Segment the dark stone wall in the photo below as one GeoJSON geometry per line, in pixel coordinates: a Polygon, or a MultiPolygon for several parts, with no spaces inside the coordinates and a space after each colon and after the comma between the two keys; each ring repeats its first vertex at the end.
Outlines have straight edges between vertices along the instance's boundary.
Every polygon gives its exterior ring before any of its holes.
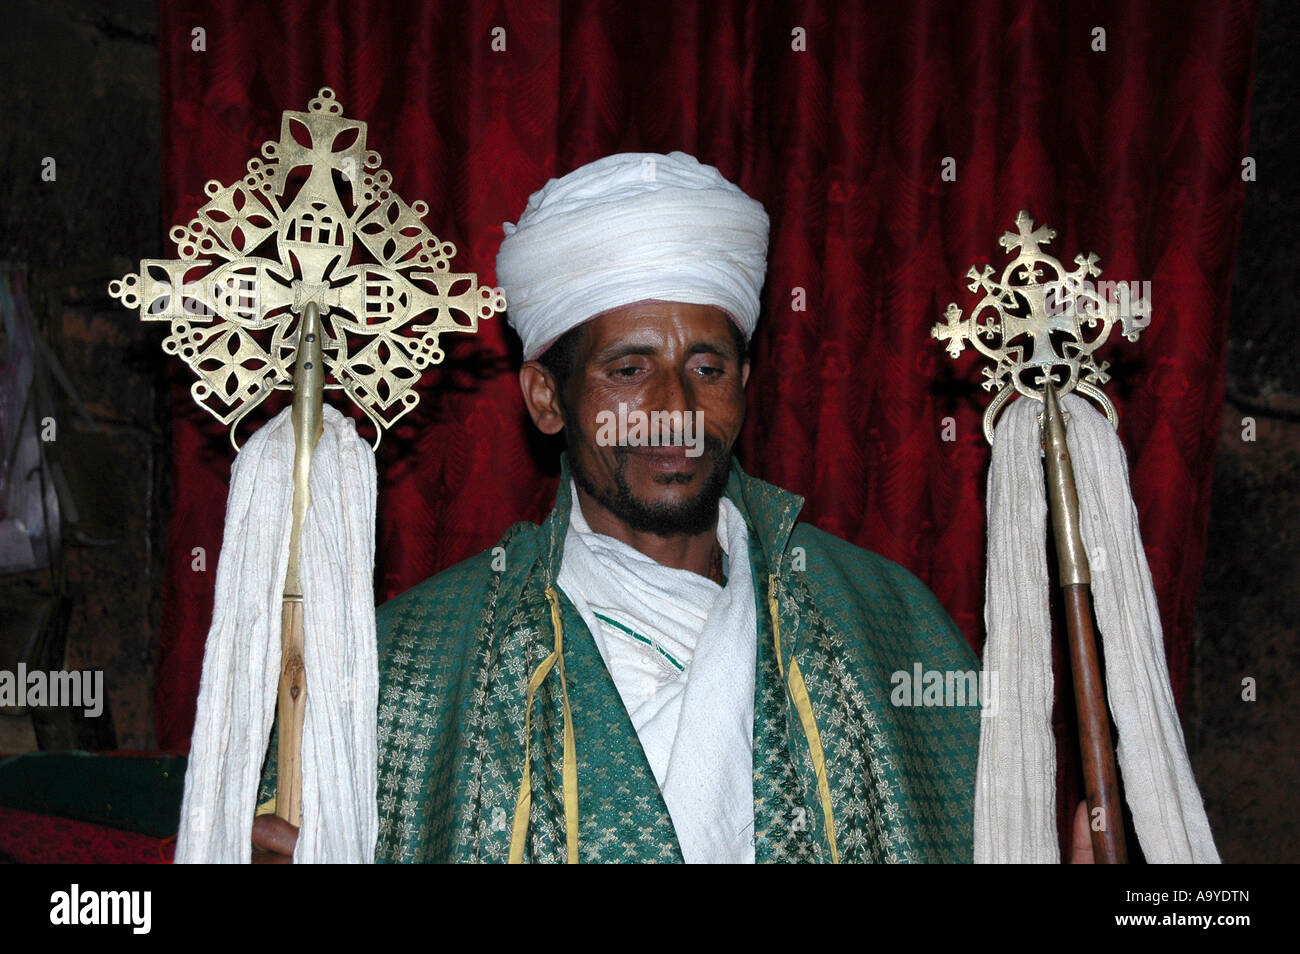
{"type": "Polygon", "coordinates": [[[1256,161],[1256,181],[1248,184],[1231,306],[1225,406],[1216,460],[1206,569],[1198,609],[1198,635],[1194,648],[1191,691],[1185,719],[1191,756],[1223,859],[1228,862],[1300,862],[1300,827],[1294,811],[1294,793],[1300,782],[1300,725],[1296,688],[1300,673],[1300,392],[1293,280],[1300,258],[1296,227],[1300,214],[1300,183],[1297,179],[1300,114],[1294,105],[1300,70],[1293,44],[1300,31],[1300,5],[1284,0],[1265,0],[1260,7],[1250,153],[1256,161]],[[1255,701],[1246,700],[1247,680],[1254,680],[1255,701]]]}
{"type": "MultiPolygon", "coordinates": [[[[109,709],[90,725],[67,710],[37,713],[37,740],[46,748],[74,747],[148,749],[154,747],[152,685],[165,513],[168,403],[159,335],[107,296],[106,283],[161,252],[158,73],[155,2],[62,2],[11,0],[5,4],[0,39],[0,114],[5,122],[0,148],[4,201],[0,208],[0,259],[28,285],[35,326],[71,386],[70,392],[51,374],[57,436],[46,448],[64,475],[77,519],[65,526],[65,544],[57,570],[0,577],[0,605],[54,607],[49,665],[72,669],[103,669],[109,709]],[[47,157],[54,159],[54,181],[41,178],[47,157]]],[[[0,659],[14,656],[4,648],[16,613],[0,612],[0,659]]],[[[10,716],[0,717],[5,739],[14,739],[17,727],[10,716]]]]}

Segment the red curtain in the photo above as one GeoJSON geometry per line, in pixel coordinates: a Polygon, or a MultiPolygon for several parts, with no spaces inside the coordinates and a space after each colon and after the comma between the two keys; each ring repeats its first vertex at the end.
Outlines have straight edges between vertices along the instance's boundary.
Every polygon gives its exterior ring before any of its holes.
{"type": "MultiPolygon", "coordinates": [[[[348,116],[369,122],[368,147],[380,151],[401,196],[429,201],[431,230],[460,248],[455,264],[491,284],[501,228],[547,180],[610,152],[684,150],[715,166],[767,205],[773,232],[763,317],[756,335],[749,416],[738,453],[747,471],[807,497],[803,519],[903,564],[931,586],[977,649],[981,645],[985,531],[983,495],[989,455],[979,424],[986,400],[974,357],[951,362],[928,333],[950,300],[970,307],[964,276],[972,262],[1004,262],[997,241],[1023,207],[1059,233],[1050,251],[1065,261],[1095,250],[1107,279],[1151,280],[1155,317],[1140,341],[1108,349],[1135,495],[1161,608],[1175,694],[1182,699],[1204,554],[1212,463],[1221,408],[1228,297],[1243,195],[1255,22],[1254,3],[1189,0],[1161,3],[1059,1],[755,4],[746,0],[641,4],[587,2],[378,4],[180,0],[162,3],[160,29],[165,214],[169,224],[187,222],[204,199],[203,182],[239,178],[263,141],[278,136],[280,110],[304,108],[322,85],[334,88],[348,116]],[[956,441],[944,441],[942,420],[955,418],[956,441]]],[[[492,544],[514,520],[542,520],[554,500],[557,449],[533,435],[517,389],[518,343],[499,318],[472,337],[446,339],[448,361],[425,376],[421,404],[381,444],[377,587],[382,600],[492,544]]],[[[191,403],[187,370],[175,368],[175,480],[156,697],[159,746],[187,747],[213,593],[231,454],[224,429],[191,403]]]]}

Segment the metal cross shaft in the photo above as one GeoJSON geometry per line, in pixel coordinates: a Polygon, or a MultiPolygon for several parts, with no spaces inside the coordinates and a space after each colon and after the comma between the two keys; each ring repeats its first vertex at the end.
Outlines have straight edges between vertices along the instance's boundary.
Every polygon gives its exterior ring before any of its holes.
{"type": "Polygon", "coordinates": [[[1097,863],[1124,864],[1127,858],[1119,796],[1117,772],[1092,619],[1091,580],[1089,564],[1080,529],[1080,511],[1073,468],[1067,444],[1065,422],[1050,375],[1045,375],[1043,436],[1048,497],[1065,607],[1093,851],[1097,863]],[[1101,813],[1101,828],[1093,821],[1099,808],[1101,813]]]}

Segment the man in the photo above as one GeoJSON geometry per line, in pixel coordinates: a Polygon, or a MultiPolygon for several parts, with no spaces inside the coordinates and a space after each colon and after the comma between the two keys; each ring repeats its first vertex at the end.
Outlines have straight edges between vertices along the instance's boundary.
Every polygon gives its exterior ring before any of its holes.
{"type": "MultiPolygon", "coordinates": [[[[949,862],[971,860],[973,788],[980,722],[978,704],[896,706],[891,701],[900,674],[976,672],[977,660],[936,599],[906,570],[796,519],[803,499],[747,475],[731,455],[745,413],[746,346],[757,322],[769,225],[763,208],[717,172],[683,153],[614,155],[583,167],[536,192],[502,244],[496,271],[525,350],[520,389],[535,425],[567,439],[555,509],[543,524],[516,523],[494,548],[439,574],[380,607],[379,859],[389,861],[949,862]]],[[[292,828],[265,817],[253,832],[257,846],[292,852],[292,828]]]]}

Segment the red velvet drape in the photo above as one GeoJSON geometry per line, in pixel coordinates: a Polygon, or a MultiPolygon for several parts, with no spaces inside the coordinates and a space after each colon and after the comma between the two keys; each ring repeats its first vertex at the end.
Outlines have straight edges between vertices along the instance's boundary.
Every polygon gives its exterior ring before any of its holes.
{"type": "MultiPolygon", "coordinates": [[[[1097,251],[1106,278],[1152,281],[1155,319],[1140,341],[1109,350],[1135,494],[1161,607],[1175,692],[1181,700],[1204,555],[1212,461],[1221,406],[1228,295],[1243,194],[1255,17],[1251,1],[1065,2],[752,3],[746,0],[641,4],[588,2],[379,4],[178,0],[161,7],[164,200],[168,224],[190,220],[209,178],[230,183],[264,140],[276,137],[282,108],[302,109],[322,85],[333,86],[348,116],[364,120],[400,195],[429,200],[431,230],[460,247],[456,265],[491,283],[501,228],[545,181],[610,152],[684,150],[715,166],[768,206],[774,232],[740,458],[749,472],[806,496],[803,518],[905,565],[932,587],[976,647],[981,644],[985,530],[983,496],[989,453],[979,430],[985,395],[972,356],[953,364],[927,332],[950,300],[969,306],[964,274],[973,261],[1002,261],[996,241],[1022,207],[1057,229],[1056,256],[1097,251]],[[957,441],[942,440],[942,418],[956,418],[957,441]],[[955,160],[955,182],[940,177],[945,157],[955,160]]],[[[555,491],[555,451],[532,438],[515,381],[519,346],[501,319],[471,338],[449,338],[449,362],[425,376],[422,403],[383,443],[377,587],[381,600],[492,544],[512,521],[544,518],[555,491]]],[[[175,371],[175,484],[156,697],[160,747],[187,747],[212,597],[231,455],[224,431],[189,401],[187,371],[175,371]],[[206,549],[206,569],[195,570],[194,547],[206,549]]]]}

